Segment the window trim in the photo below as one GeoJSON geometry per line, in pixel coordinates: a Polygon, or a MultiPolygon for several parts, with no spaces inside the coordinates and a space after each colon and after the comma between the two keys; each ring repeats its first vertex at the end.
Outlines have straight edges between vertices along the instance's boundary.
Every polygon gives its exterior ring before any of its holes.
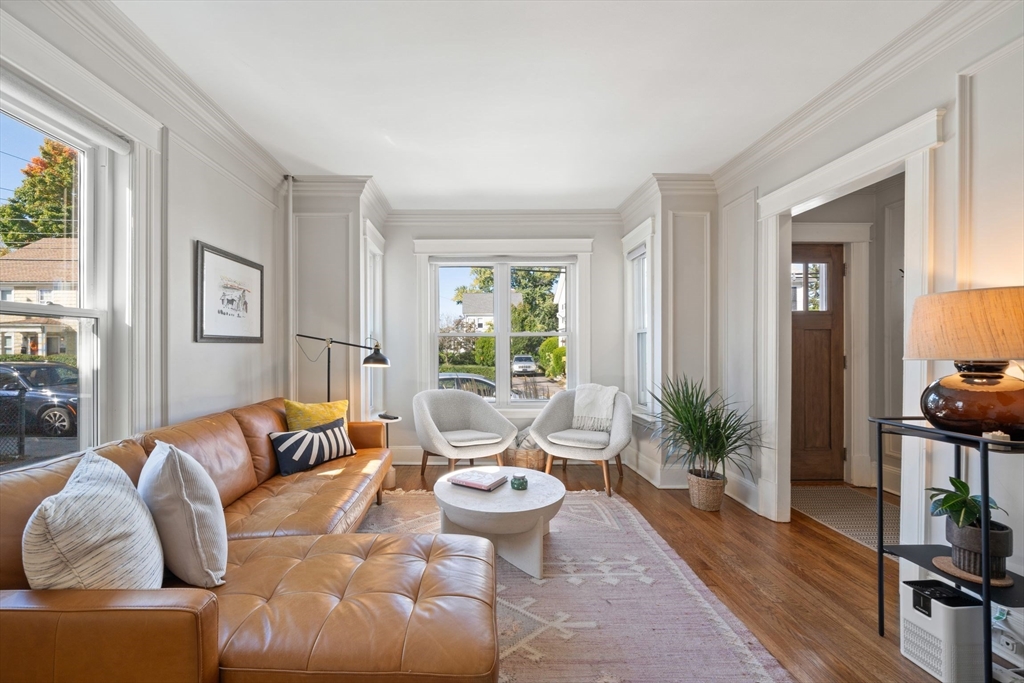
{"type": "MultiPolygon", "coordinates": [[[[420,291],[418,313],[417,368],[419,390],[437,388],[437,352],[435,330],[438,316],[437,305],[438,298],[437,279],[434,264],[469,265],[487,265],[486,261],[510,263],[516,261],[523,265],[575,261],[567,271],[571,304],[566,325],[570,332],[568,343],[575,345],[576,354],[569,354],[567,386],[571,381],[573,386],[589,382],[591,374],[591,260],[594,240],[590,238],[515,239],[413,239],[413,248],[417,263],[417,279],[420,291]]],[[[523,401],[501,405],[496,402],[495,406],[503,416],[511,418],[537,417],[546,402],[523,401]]],[[[508,299],[507,294],[496,293],[496,307],[508,299]]],[[[499,351],[496,343],[496,359],[499,351]]]]}
{"type": "Polygon", "coordinates": [[[78,307],[70,307],[52,303],[3,301],[0,306],[5,314],[62,318],[84,318],[93,320],[93,343],[88,343],[79,335],[79,398],[92,397],[79,403],[78,428],[79,448],[84,449],[103,443],[106,427],[100,415],[116,412],[114,406],[106,406],[105,387],[112,386],[113,374],[108,350],[112,345],[112,334],[109,315],[113,275],[112,262],[101,257],[101,245],[113,244],[114,237],[113,209],[105,199],[112,186],[114,170],[110,151],[90,135],[97,126],[90,123],[77,130],[68,126],[79,121],[79,115],[67,108],[56,117],[49,109],[53,100],[18,78],[17,89],[6,78],[0,91],[3,97],[3,113],[39,130],[44,134],[75,148],[79,152],[78,307]]]}
{"type": "Polygon", "coordinates": [[[654,318],[653,298],[654,250],[654,217],[648,217],[622,238],[622,248],[624,267],[624,341],[625,361],[624,365],[625,389],[633,404],[635,414],[646,414],[650,408],[650,399],[644,404],[640,403],[638,371],[637,336],[639,330],[637,323],[635,261],[642,253],[646,258],[645,297],[643,302],[647,319],[646,340],[647,363],[646,368],[646,385],[649,392],[654,386],[654,335],[652,330],[654,318]]]}
{"type": "MultiPolygon", "coordinates": [[[[361,331],[362,343],[366,343],[366,337],[373,337],[386,349],[383,330],[384,317],[383,312],[383,279],[385,239],[369,219],[365,219],[362,237],[361,263],[362,269],[360,306],[361,306],[361,331]]],[[[386,409],[384,390],[385,385],[382,368],[363,367],[360,390],[362,419],[371,421],[379,413],[386,409]]]]}

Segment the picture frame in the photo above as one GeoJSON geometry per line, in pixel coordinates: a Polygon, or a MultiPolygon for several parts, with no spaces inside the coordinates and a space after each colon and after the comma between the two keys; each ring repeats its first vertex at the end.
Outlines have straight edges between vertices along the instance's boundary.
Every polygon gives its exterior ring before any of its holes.
{"type": "Polygon", "coordinates": [[[202,343],[264,343],[264,267],[259,264],[196,239],[194,259],[194,341],[202,343]]]}

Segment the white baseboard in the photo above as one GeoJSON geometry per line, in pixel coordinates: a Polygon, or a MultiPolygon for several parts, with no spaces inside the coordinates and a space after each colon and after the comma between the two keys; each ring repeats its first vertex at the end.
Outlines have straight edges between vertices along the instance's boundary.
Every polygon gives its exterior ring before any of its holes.
{"type": "Polygon", "coordinates": [[[627,466],[657,488],[662,489],[688,489],[688,483],[685,470],[681,467],[673,466],[665,466],[661,461],[643,456],[631,443],[622,453],[623,464],[627,466]]]}
{"type": "Polygon", "coordinates": [[[740,474],[734,473],[730,473],[728,479],[724,493],[754,512],[758,512],[759,497],[759,493],[757,485],[740,474]]]}
{"type": "Polygon", "coordinates": [[[883,490],[896,495],[901,495],[901,468],[883,463],[883,490]]]}

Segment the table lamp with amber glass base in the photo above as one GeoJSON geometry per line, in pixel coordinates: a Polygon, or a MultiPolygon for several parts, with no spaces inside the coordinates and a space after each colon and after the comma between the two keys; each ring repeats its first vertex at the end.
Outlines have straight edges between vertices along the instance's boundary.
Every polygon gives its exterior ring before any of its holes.
{"type": "Polygon", "coordinates": [[[905,351],[905,360],[952,360],[958,372],[932,382],[921,396],[921,407],[924,417],[936,428],[981,436],[985,432],[1002,431],[1015,441],[1024,441],[1024,381],[1006,373],[1011,360],[1024,360],[1024,287],[995,288],[953,291],[922,296],[915,300],[905,351]]]}

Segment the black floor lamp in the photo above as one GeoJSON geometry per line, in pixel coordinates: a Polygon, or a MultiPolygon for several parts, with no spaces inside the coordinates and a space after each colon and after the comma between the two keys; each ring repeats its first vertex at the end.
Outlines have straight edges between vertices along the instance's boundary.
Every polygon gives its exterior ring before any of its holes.
{"type": "Polygon", "coordinates": [[[331,398],[331,345],[338,344],[351,347],[371,350],[372,352],[363,359],[362,364],[363,367],[390,367],[390,360],[382,354],[380,344],[376,339],[368,338],[373,342],[373,346],[368,346],[340,341],[330,338],[321,338],[303,334],[296,334],[296,337],[325,342],[327,355],[327,401],[330,402],[331,398]]]}

